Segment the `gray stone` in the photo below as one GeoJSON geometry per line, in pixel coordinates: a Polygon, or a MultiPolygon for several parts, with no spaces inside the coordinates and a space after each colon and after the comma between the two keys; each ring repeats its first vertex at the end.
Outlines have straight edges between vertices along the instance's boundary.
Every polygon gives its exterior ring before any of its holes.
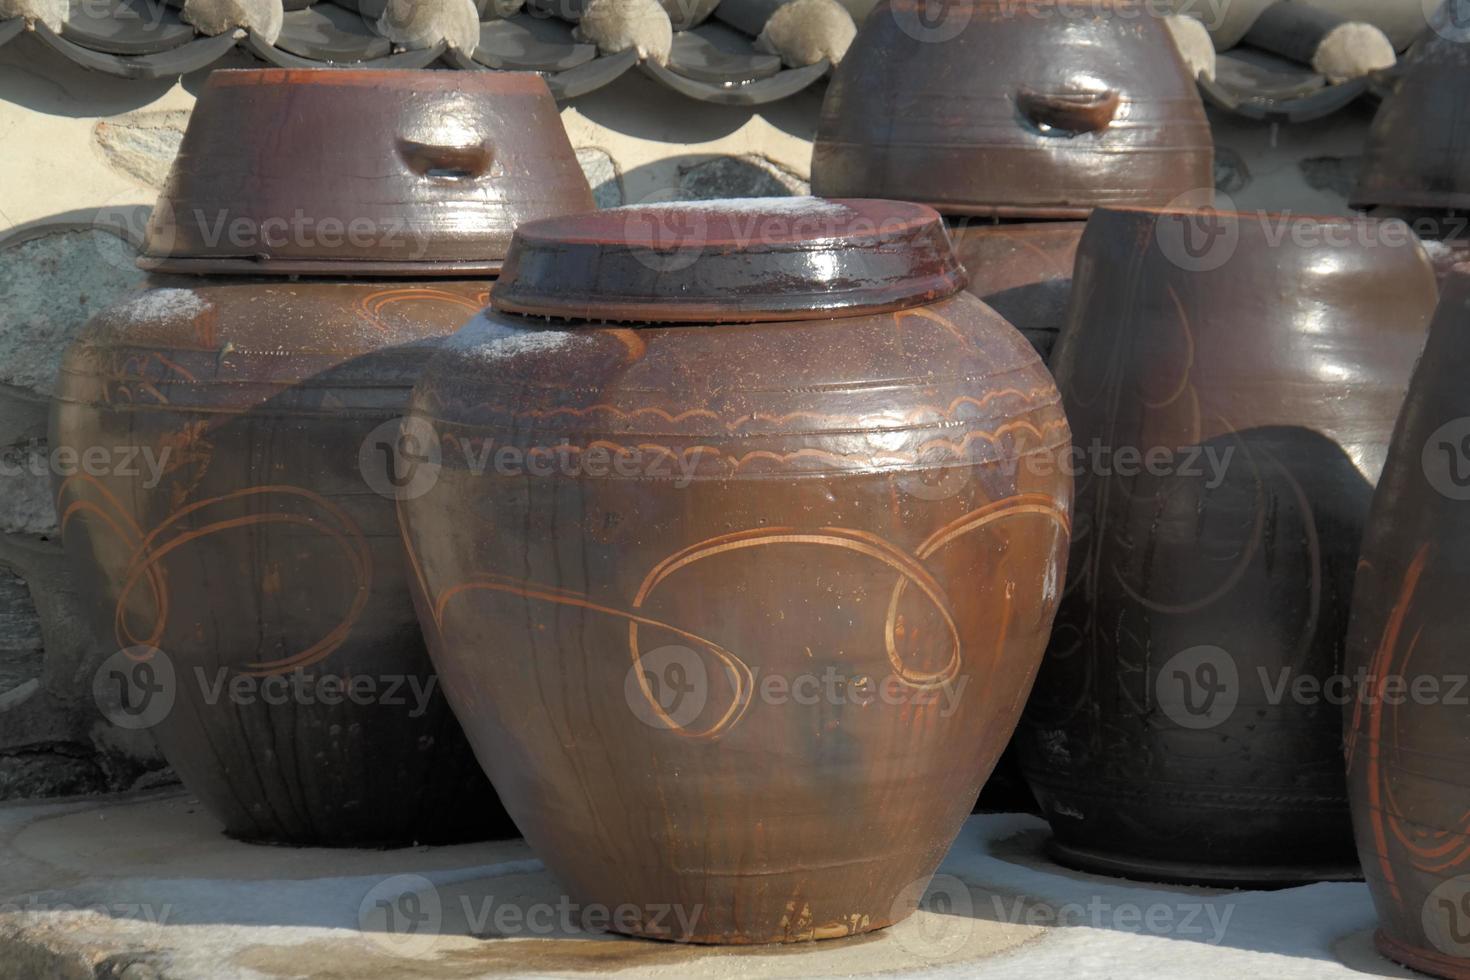
{"type": "Polygon", "coordinates": [[[190,114],[187,110],[150,110],[129,113],[97,122],[93,131],[93,138],[107,163],[114,169],[149,187],[160,189],[164,186],[169,170],[176,155],[190,114]]]}
{"type": "Polygon", "coordinates": [[[110,785],[92,755],[84,747],[64,744],[0,752],[0,800],[28,799],[95,794],[117,788],[110,785]]]}
{"type": "Polygon", "coordinates": [[[1306,182],[1312,188],[1337,195],[1345,199],[1349,197],[1357,183],[1363,157],[1315,157],[1301,160],[1299,166],[1306,182]]]}
{"type": "Polygon", "coordinates": [[[140,286],[144,275],[134,264],[136,249],[109,231],[89,230],[64,230],[40,235],[0,250],[0,343],[0,383],[33,395],[49,396],[53,391],[62,353],[90,317],[122,295],[140,286]]]}
{"type": "Polygon", "coordinates": [[[17,575],[0,567],[0,694],[23,681],[39,675],[40,658],[43,648],[41,623],[27,584],[17,575]],[[28,669],[19,676],[11,676],[10,672],[16,664],[32,660],[35,669],[28,669]]]}
{"type": "Polygon", "coordinates": [[[622,206],[625,202],[625,197],[619,173],[612,156],[600,148],[586,147],[576,150],[579,163],[592,189],[596,206],[600,209],[622,206]]]}
{"type": "Polygon", "coordinates": [[[116,646],[95,642],[88,623],[89,606],[68,577],[60,542],[53,536],[0,533],[0,798],[23,798],[125,790],[142,783],[172,780],[149,732],[117,729],[101,714],[92,694],[92,681],[98,666],[116,646]]]}
{"type": "Polygon", "coordinates": [[[46,534],[54,532],[58,524],[51,490],[48,448],[42,440],[32,440],[23,445],[0,448],[0,533],[46,534]]]}
{"type": "Polygon", "coordinates": [[[685,199],[702,200],[747,197],[777,197],[806,195],[810,193],[809,182],[763,157],[755,155],[717,157],[688,167],[680,167],[679,195],[685,199]]]}

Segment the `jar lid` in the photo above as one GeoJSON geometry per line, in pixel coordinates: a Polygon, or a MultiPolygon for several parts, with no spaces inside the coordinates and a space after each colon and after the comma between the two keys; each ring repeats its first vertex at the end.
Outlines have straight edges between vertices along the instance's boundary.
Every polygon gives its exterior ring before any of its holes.
{"type": "Polygon", "coordinates": [[[866,19],[831,82],[822,109],[813,149],[812,186],[817,194],[848,197],[896,197],[924,202],[947,214],[1059,220],[1085,219],[1094,207],[1163,205],[1192,192],[1213,188],[1213,138],[1200,95],[1163,20],[1141,0],[947,0],[884,0],[866,19]]]}
{"type": "Polygon", "coordinates": [[[828,318],[898,309],[931,302],[961,290],[967,281],[939,214],[927,206],[883,200],[831,200],[816,198],[754,198],[632,206],[531,223],[518,228],[491,304],[499,311],[565,319],[657,323],[715,323],[828,318]]]}
{"type": "Polygon", "coordinates": [[[533,73],[308,69],[215,70],[206,81],[147,232],[140,266],[157,271],[218,274],[397,275],[494,274],[503,261],[515,226],[521,222],[593,209],[594,201],[546,84],[533,73]]]}

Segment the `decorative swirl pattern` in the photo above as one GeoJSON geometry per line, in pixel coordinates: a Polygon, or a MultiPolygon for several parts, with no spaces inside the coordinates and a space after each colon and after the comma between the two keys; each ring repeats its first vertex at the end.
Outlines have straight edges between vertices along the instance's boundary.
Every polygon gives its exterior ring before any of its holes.
{"type": "MultiPolygon", "coordinates": [[[[932,534],[911,556],[876,535],[857,529],[825,527],[807,531],[793,527],[756,528],[720,535],[679,550],[656,564],[645,576],[626,610],[590,599],[586,594],[503,576],[485,575],[441,591],[429,605],[436,628],[442,630],[448,605],[457,597],[482,590],[564,605],[627,620],[630,659],[635,668],[641,664],[640,627],[663,630],[704,649],[719,661],[730,678],[733,694],[724,712],[706,729],[691,731],[676,722],[659,702],[641,669],[634,672],[647,705],[672,733],[688,738],[710,740],[729,732],[749,708],[755,674],[736,654],[695,632],[639,614],[655,591],[681,569],[726,554],[747,549],[804,546],[844,549],[882,563],[897,575],[887,609],[884,636],[885,653],[896,677],[907,687],[925,691],[949,684],[963,667],[963,641],[946,593],[922,562],[961,538],[1001,520],[1029,515],[1049,520],[1067,534],[1070,521],[1050,495],[1029,493],[993,502],[960,517],[932,534]],[[907,589],[918,588],[943,620],[951,648],[943,666],[933,671],[916,670],[906,661],[899,647],[899,607],[907,589]]],[[[425,596],[432,595],[405,531],[411,565],[425,596]]],[[[997,634],[997,648],[1004,643],[1008,621],[997,634]]],[[[1013,589],[1006,589],[1007,617],[1013,589]]]]}
{"type": "Polygon", "coordinates": [[[343,510],[320,495],[298,487],[284,486],[253,487],[186,505],[145,534],[120,501],[96,477],[80,474],[64,481],[57,494],[62,533],[76,516],[85,513],[98,517],[133,550],[122,573],[114,618],[114,634],[121,649],[137,646],[157,647],[164,639],[171,613],[168,581],[159,563],[167,556],[188,544],[228,530],[273,525],[299,526],[325,534],[340,548],[352,576],[354,600],[342,618],[326,636],[297,653],[275,660],[246,663],[243,674],[262,676],[300,669],[322,661],[342,645],[367,606],[372,586],[372,559],[365,537],[343,510]],[[305,502],[318,513],[259,513],[218,519],[199,527],[181,528],[177,526],[192,515],[248,499],[272,496],[305,502]],[[141,635],[128,620],[128,605],[136,588],[146,580],[154,607],[153,623],[147,635],[141,635]],[[84,499],[73,486],[79,482],[98,491],[111,510],[84,499]]]}

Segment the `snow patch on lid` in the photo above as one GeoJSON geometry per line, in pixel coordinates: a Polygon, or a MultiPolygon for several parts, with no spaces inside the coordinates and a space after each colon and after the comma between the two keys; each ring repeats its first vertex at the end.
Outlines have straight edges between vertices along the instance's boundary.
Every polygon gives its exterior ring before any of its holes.
{"type": "Polygon", "coordinates": [[[503,361],[525,354],[546,353],[563,349],[589,341],[587,336],[583,331],[534,327],[521,327],[490,319],[481,314],[454,335],[451,345],[468,355],[488,363],[503,361]]]}
{"type": "Polygon", "coordinates": [[[168,320],[182,318],[194,318],[210,309],[210,304],[199,297],[192,289],[180,288],[155,288],[143,291],[122,302],[114,310],[115,314],[135,322],[168,320]]]}
{"type": "Polygon", "coordinates": [[[836,216],[851,213],[852,209],[846,205],[821,198],[806,196],[799,197],[743,198],[671,201],[629,206],[615,210],[680,210],[722,213],[755,213],[786,214],[796,216],[836,216]]]}

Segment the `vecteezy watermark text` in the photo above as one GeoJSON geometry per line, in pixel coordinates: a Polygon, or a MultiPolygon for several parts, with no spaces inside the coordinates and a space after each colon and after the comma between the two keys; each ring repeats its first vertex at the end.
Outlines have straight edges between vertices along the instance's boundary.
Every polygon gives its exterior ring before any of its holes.
{"type": "Polygon", "coordinates": [[[340,674],[312,671],[302,667],[287,671],[256,673],[220,667],[210,671],[198,666],[186,671],[176,669],[171,658],[156,648],[140,646],[115,653],[101,664],[93,677],[93,695],[100,712],[117,726],[132,730],[150,729],[168,718],[186,685],[194,685],[188,699],[194,704],[246,706],[321,705],[330,707],[344,704],[404,708],[409,719],[423,717],[437,693],[438,675],[404,674],[340,674]]]}
{"type": "Polygon", "coordinates": [[[129,446],[106,447],[98,446],[84,447],[61,446],[45,450],[37,446],[12,446],[0,451],[0,477],[12,478],[24,476],[67,478],[84,474],[96,478],[117,477],[135,480],[142,477],[141,486],[145,489],[157,488],[168,465],[174,447],[166,446],[156,451],[151,447],[129,446]]]}
{"type": "MultiPolygon", "coordinates": [[[[564,894],[553,901],[505,900],[493,895],[460,894],[457,898],[457,922],[462,922],[465,935],[483,938],[596,935],[613,932],[685,941],[694,936],[704,910],[703,904],[654,903],[646,904],[625,903],[612,906],[595,903],[577,903],[564,894]]],[[[422,956],[432,951],[445,931],[446,898],[432,882],[423,876],[408,874],[385,879],[370,888],[359,905],[359,929],[379,946],[401,956],[422,956]]]]}
{"type": "Polygon", "coordinates": [[[393,500],[415,500],[434,488],[444,467],[446,451],[460,456],[457,466],[476,478],[493,472],[496,476],[540,478],[572,477],[663,480],[682,490],[692,484],[706,450],[682,454],[649,450],[637,446],[573,445],[568,438],[546,446],[499,444],[491,437],[441,439],[432,424],[418,416],[390,420],[375,428],[359,447],[359,468],[365,482],[377,494],[393,500]]]}

